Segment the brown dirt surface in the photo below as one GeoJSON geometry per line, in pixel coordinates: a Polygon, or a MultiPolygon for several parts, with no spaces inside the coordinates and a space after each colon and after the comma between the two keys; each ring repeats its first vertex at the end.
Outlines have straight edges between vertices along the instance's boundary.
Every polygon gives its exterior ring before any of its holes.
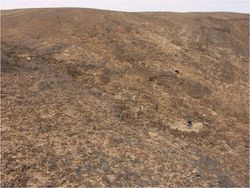
{"type": "Polygon", "coordinates": [[[1,187],[42,186],[46,187],[67,186],[120,186],[215,186],[220,187],[249,186],[249,133],[248,129],[249,117],[248,85],[249,57],[249,15],[232,13],[131,13],[86,9],[29,9],[1,11],[1,140],[1,187]],[[189,129],[186,122],[190,120],[193,126],[189,129]]]}

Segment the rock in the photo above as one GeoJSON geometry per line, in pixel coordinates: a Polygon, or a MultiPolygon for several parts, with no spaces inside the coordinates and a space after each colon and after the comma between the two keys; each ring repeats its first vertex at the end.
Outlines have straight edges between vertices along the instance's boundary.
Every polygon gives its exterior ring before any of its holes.
{"type": "Polygon", "coordinates": [[[54,185],[52,181],[49,181],[45,183],[44,187],[54,187],[54,185]]]}
{"type": "Polygon", "coordinates": [[[196,174],[197,179],[198,178],[201,178],[201,175],[200,174],[196,174]]]}
{"type": "Polygon", "coordinates": [[[102,95],[101,91],[97,88],[94,87],[89,90],[91,94],[97,97],[100,97],[102,95]]]}
{"type": "Polygon", "coordinates": [[[158,136],[159,135],[155,132],[153,132],[149,131],[148,133],[151,138],[154,138],[158,136]]]}
{"type": "Polygon", "coordinates": [[[115,180],[116,179],[114,175],[108,175],[106,176],[109,182],[109,183],[113,183],[115,180]]]}
{"type": "Polygon", "coordinates": [[[192,127],[192,122],[193,121],[189,120],[187,122],[187,127],[190,128],[192,127]]]}
{"type": "Polygon", "coordinates": [[[132,154],[131,153],[130,157],[133,161],[136,160],[136,156],[132,154]]]}
{"type": "Polygon", "coordinates": [[[135,101],[136,99],[136,95],[133,95],[131,99],[133,100],[131,101],[135,101]]]}
{"type": "Polygon", "coordinates": [[[140,109],[141,109],[142,112],[144,110],[144,106],[142,104],[140,109]]]}

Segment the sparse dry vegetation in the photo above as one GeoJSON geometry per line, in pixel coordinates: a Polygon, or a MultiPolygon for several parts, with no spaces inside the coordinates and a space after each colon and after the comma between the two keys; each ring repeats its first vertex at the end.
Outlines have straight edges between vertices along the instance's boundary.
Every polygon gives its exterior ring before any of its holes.
{"type": "Polygon", "coordinates": [[[1,69],[1,187],[28,186],[54,187],[59,186],[178,186],[238,186],[249,187],[249,144],[248,119],[249,107],[248,94],[249,46],[248,42],[249,14],[221,13],[130,13],[85,9],[30,9],[1,11],[2,26],[1,69]],[[186,126],[187,121],[192,121],[192,129],[186,126]]]}

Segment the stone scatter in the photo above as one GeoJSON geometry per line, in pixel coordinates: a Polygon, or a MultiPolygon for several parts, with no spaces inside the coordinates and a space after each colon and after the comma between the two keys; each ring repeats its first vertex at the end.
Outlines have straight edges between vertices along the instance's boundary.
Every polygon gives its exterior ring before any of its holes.
{"type": "Polygon", "coordinates": [[[248,129],[249,119],[248,93],[249,47],[248,41],[249,15],[232,13],[130,13],[88,9],[77,9],[62,8],[52,9],[1,10],[1,187],[140,187],[249,187],[249,133],[248,129]]]}

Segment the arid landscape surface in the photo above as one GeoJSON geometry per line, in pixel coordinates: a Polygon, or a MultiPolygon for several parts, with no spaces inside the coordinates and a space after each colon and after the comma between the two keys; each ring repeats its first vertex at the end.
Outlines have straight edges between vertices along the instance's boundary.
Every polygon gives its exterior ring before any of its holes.
{"type": "Polygon", "coordinates": [[[249,186],[249,132],[248,128],[249,118],[248,78],[249,64],[249,15],[233,13],[132,13],[85,9],[26,9],[1,11],[1,187],[30,186],[54,187],[59,186],[171,186],[215,186],[220,187],[249,186]],[[189,120],[193,123],[191,129],[186,125],[189,120]]]}

